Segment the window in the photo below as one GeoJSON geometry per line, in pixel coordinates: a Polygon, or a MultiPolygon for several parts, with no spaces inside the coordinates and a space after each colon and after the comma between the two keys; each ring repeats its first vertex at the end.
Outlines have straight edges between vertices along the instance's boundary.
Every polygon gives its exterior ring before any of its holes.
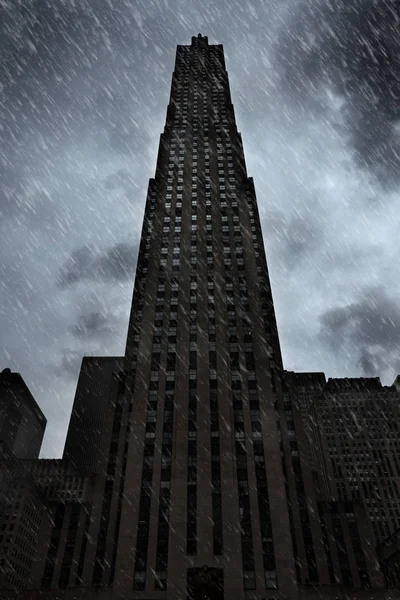
{"type": "Polygon", "coordinates": [[[267,589],[277,589],[277,580],[276,571],[265,571],[265,584],[267,589]]]}
{"type": "Polygon", "coordinates": [[[244,579],[244,589],[247,590],[251,589],[255,589],[255,575],[254,571],[244,571],[243,575],[244,579]]]}
{"type": "Polygon", "coordinates": [[[134,581],[134,586],[136,590],[144,590],[145,586],[145,575],[146,575],[145,571],[137,571],[135,572],[134,581]]]}

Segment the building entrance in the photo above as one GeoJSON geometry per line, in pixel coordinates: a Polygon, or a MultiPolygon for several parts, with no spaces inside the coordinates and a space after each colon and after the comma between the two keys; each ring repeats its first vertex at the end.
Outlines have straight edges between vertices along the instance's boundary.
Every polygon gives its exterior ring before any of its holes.
{"type": "Polygon", "coordinates": [[[200,568],[196,568],[188,569],[187,574],[187,600],[224,600],[224,591],[223,568],[213,568],[206,565],[200,568]]]}

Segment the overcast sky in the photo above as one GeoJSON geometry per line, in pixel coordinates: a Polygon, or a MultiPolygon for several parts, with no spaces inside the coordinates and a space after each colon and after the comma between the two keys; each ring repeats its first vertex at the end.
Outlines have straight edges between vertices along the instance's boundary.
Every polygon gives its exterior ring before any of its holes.
{"type": "Polygon", "coordinates": [[[192,34],[208,35],[210,43],[223,43],[238,127],[242,134],[249,177],[254,177],[263,228],[285,368],[300,371],[324,371],[327,376],[380,376],[389,385],[400,370],[400,236],[400,10],[398,0],[276,0],[140,0],[26,0],[0,3],[0,366],[20,372],[49,420],[42,456],[61,456],[81,361],[83,354],[122,355],[124,351],[139,239],[148,181],[154,175],[159,136],[163,129],[177,44],[190,44],[192,34]]]}

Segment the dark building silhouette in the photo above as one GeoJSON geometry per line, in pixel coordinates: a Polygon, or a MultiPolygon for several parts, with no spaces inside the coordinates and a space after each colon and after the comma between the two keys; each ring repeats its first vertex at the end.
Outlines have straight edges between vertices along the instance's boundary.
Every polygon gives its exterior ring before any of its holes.
{"type": "Polygon", "coordinates": [[[291,382],[295,401],[303,415],[304,424],[309,440],[310,459],[314,468],[316,461],[324,460],[324,467],[320,461],[319,467],[332,482],[335,496],[344,501],[348,499],[361,500],[369,514],[376,544],[381,543],[400,527],[400,396],[395,386],[383,386],[378,378],[337,378],[326,381],[324,375],[319,373],[288,373],[285,378],[291,382]]]}
{"type": "Polygon", "coordinates": [[[15,544],[7,542],[2,556],[3,598],[96,600],[310,600],[396,600],[399,591],[388,589],[375,547],[374,532],[362,498],[340,494],[324,430],[309,417],[327,388],[324,374],[289,374],[284,372],[253,180],[247,174],[241,136],[237,130],[222,45],[209,45],[207,37],[197,36],[189,46],[178,46],[164,133],[161,137],[155,176],[149,184],[124,358],[84,358],[62,461],[4,461],[5,531],[10,529],[17,500],[6,485],[21,467],[28,474],[21,493],[32,493],[45,508],[37,513],[38,528],[34,560],[30,548],[23,577],[14,556],[15,544]]]}
{"type": "Polygon", "coordinates": [[[396,588],[400,589],[400,527],[390,536],[379,545],[377,549],[378,555],[380,561],[387,585],[392,588],[396,588]]]}
{"type": "Polygon", "coordinates": [[[132,436],[129,440],[125,490],[116,567],[125,573],[114,581],[120,592],[162,590],[168,585],[171,594],[184,595],[188,569],[204,565],[224,568],[224,587],[227,598],[240,590],[280,589],[289,596],[295,592],[296,584],[275,411],[274,373],[281,368],[281,356],[253,181],[247,175],[241,137],[237,131],[222,46],[209,46],[206,37],[192,38],[192,46],[178,46],[165,129],[161,137],[155,179],[150,181],[128,335],[125,362],[128,388],[134,389],[132,401],[132,436]],[[124,556],[135,547],[134,569],[128,575],[124,556]]]}
{"type": "Polygon", "coordinates": [[[47,422],[47,421],[20,374],[12,372],[7,368],[0,373],[0,456],[5,452],[11,453],[18,458],[38,458],[47,422]]]}
{"type": "Polygon", "coordinates": [[[113,374],[122,369],[123,359],[115,357],[84,357],[82,362],[63,455],[63,459],[68,462],[81,473],[88,474],[98,472],[99,455],[102,451],[102,445],[104,436],[105,418],[110,395],[114,393],[114,383],[113,374]]]}

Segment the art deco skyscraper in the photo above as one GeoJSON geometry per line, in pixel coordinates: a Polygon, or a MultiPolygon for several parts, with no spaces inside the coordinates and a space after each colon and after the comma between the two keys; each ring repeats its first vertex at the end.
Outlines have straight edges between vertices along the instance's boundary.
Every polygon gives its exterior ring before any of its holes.
{"type": "Polygon", "coordinates": [[[237,130],[222,45],[209,45],[207,37],[197,36],[190,46],[178,46],[165,128],[161,137],[155,177],[149,184],[127,343],[124,371],[128,374],[125,408],[128,430],[125,446],[124,498],[120,508],[120,525],[114,583],[122,592],[163,590],[168,585],[168,598],[185,598],[186,583],[202,565],[222,570],[214,572],[220,586],[224,582],[225,598],[244,598],[244,590],[257,590],[264,599],[268,590],[278,589],[289,598],[295,591],[295,571],[275,411],[275,372],[282,369],[280,349],[253,180],[247,176],[241,136],[237,130]]]}

